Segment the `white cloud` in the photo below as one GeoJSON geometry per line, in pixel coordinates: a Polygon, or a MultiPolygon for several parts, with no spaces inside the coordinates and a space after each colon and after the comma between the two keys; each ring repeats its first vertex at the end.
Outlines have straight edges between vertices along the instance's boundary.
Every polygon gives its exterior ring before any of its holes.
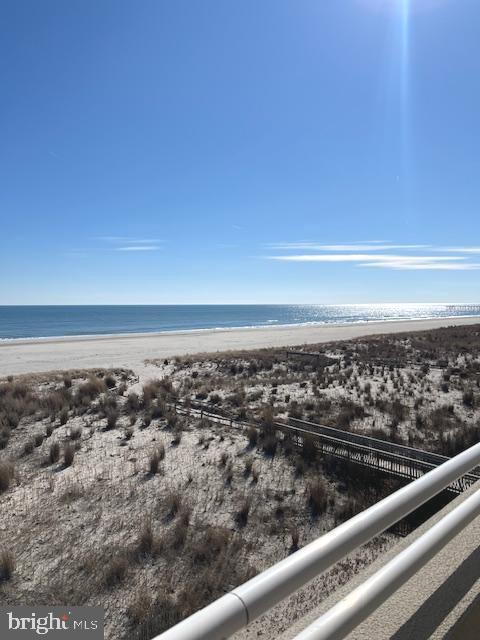
{"type": "Polygon", "coordinates": [[[383,262],[360,263],[359,267],[372,267],[402,270],[434,270],[463,271],[480,270],[480,263],[436,262],[435,261],[429,262],[391,262],[387,261],[383,262]]]}
{"type": "Polygon", "coordinates": [[[336,263],[352,263],[358,267],[368,267],[403,270],[446,270],[471,271],[480,269],[479,263],[469,261],[473,255],[480,254],[480,247],[471,246],[451,247],[436,246],[428,244],[395,244],[388,241],[370,240],[336,244],[321,244],[313,242],[298,242],[272,243],[268,245],[270,249],[297,252],[278,255],[265,256],[269,259],[288,262],[336,263]],[[422,255],[416,255],[419,250],[423,251],[422,255]]]}
{"type": "Polygon", "coordinates": [[[455,270],[468,271],[480,269],[480,264],[466,262],[465,256],[416,255],[375,254],[331,253],[333,254],[307,254],[270,256],[269,259],[288,262],[342,263],[353,263],[357,266],[401,270],[455,270]]]}
{"type": "Polygon", "coordinates": [[[390,254],[378,254],[331,253],[327,254],[303,254],[270,256],[269,259],[284,261],[299,262],[336,262],[379,263],[401,264],[414,263],[445,262],[466,260],[463,256],[409,256],[390,254]]]}
{"type": "Polygon", "coordinates": [[[121,243],[126,245],[131,244],[139,245],[144,244],[150,244],[162,242],[158,239],[154,238],[142,238],[119,236],[100,236],[95,239],[110,243],[121,243]]]}
{"type": "Polygon", "coordinates": [[[404,244],[406,245],[398,244],[359,244],[345,245],[339,244],[341,245],[320,245],[321,250],[330,251],[359,251],[357,250],[366,251],[393,250],[397,250],[401,249],[405,250],[424,249],[429,247],[429,245],[413,244],[404,244]]]}
{"type": "Polygon", "coordinates": [[[296,254],[292,255],[284,255],[268,256],[269,259],[281,261],[296,262],[356,262],[369,260],[372,256],[368,254],[296,254]]]}
{"type": "Polygon", "coordinates": [[[116,251],[132,252],[147,251],[156,251],[160,249],[160,247],[156,245],[149,245],[143,244],[145,245],[133,245],[118,247],[115,248],[116,251]]]}
{"type": "Polygon", "coordinates": [[[273,244],[268,246],[274,249],[283,250],[300,250],[325,251],[364,251],[397,250],[401,249],[406,250],[426,249],[431,245],[417,244],[399,244],[383,243],[380,241],[370,241],[366,243],[336,244],[321,244],[306,242],[273,244]]]}
{"type": "Polygon", "coordinates": [[[439,250],[446,252],[460,253],[471,254],[480,254],[480,247],[474,247],[462,246],[460,247],[443,247],[439,250]]]}

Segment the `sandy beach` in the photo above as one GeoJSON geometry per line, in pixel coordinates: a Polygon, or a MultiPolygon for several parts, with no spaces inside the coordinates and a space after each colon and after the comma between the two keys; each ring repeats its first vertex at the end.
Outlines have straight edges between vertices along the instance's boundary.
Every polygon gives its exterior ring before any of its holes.
{"type": "Polygon", "coordinates": [[[125,367],[137,371],[144,368],[145,360],[163,358],[194,353],[242,349],[249,349],[321,343],[370,335],[425,330],[449,326],[479,324],[479,317],[455,318],[362,323],[336,325],[300,326],[287,326],[225,330],[211,330],[106,336],[88,336],[4,341],[0,343],[0,376],[14,375],[76,368],[111,367],[125,367]]]}

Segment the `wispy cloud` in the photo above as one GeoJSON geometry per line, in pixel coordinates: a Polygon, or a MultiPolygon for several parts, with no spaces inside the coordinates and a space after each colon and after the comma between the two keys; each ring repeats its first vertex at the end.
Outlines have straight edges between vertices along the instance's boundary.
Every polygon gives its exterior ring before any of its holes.
{"type": "Polygon", "coordinates": [[[353,262],[369,264],[377,263],[384,264],[388,262],[390,264],[413,264],[437,262],[451,262],[464,260],[464,257],[456,256],[412,256],[389,254],[370,254],[364,253],[360,254],[348,253],[330,253],[326,254],[307,254],[285,255],[269,256],[270,259],[295,262],[353,262]]]}
{"type": "Polygon", "coordinates": [[[434,261],[430,262],[394,262],[384,261],[386,262],[363,263],[358,265],[361,267],[372,267],[402,270],[432,270],[455,271],[467,271],[480,270],[480,263],[459,263],[437,262],[434,261]]]}
{"type": "Polygon", "coordinates": [[[157,244],[161,242],[158,238],[142,238],[123,236],[100,236],[95,239],[102,241],[114,244],[119,243],[126,245],[131,244],[137,245],[146,244],[157,244]]]}
{"type": "Polygon", "coordinates": [[[418,244],[395,244],[376,241],[371,241],[367,243],[335,244],[320,244],[308,242],[281,243],[279,244],[274,243],[268,246],[273,249],[282,250],[300,250],[325,251],[365,251],[408,250],[425,249],[430,247],[430,245],[418,244]]]}
{"type": "Polygon", "coordinates": [[[127,236],[115,236],[99,236],[95,238],[96,241],[100,241],[102,244],[101,250],[124,252],[151,252],[160,250],[161,248],[162,241],[156,238],[151,238],[127,236]]]}
{"type": "MultiPolygon", "coordinates": [[[[339,253],[337,254],[305,254],[283,255],[267,256],[267,258],[274,260],[290,262],[356,262],[365,261],[373,258],[373,256],[366,254],[343,254],[339,253]]],[[[385,258],[389,256],[377,256],[379,257],[385,258]]]]}
{"type": "Polygon", "coordinates": [[[480,254],[480,247],[444,247],[427,244],[396,244],[385,241],[362,241],[346,243],[328,244],[309,242],[273,243],[267,246],[271,249],[289,251],[285,254],[265,256],[267,259],[286,262],[309,263],[351,263],[357,267],[368,268],[367,267],[400,270],[416,270],[471,271],[480,269],[480,263],[470,261],[470,257],[476,254],[480,254]]]}
{"type": "Polygon", "coordinates": [[[98,244],[86,248],[66,250],[65,254],[71,257],[80,257],[97,256],[106,252],[125,252],[129,253],[142,252],[151,252],[158,251],[162,249],[161,241],[156,239],[148,239],[119,236],[103,236],[94,238],[98,244]],[[100,246],[97,242],[101,241],[100,246]]]}
{"type": "Polygon", "coordinates": [[[66,250],[61,254],[68,257],[87,257],[90,255],[88,249],[69,249],[71,250],[66,250]]]}
{"type": "Polygon", "coordinates": [[[462,246],[458,247],[445,247],[441,248],[442,251],[447,252],[459,253],[470,254],[480,254],[480,247],[475,247],[462,246]]]}
{"type": "Polygon", "coordinates": [[[115,248],[116,251],[132,252],[147,251],[156,251],[161,248],[157,245],[151,245],[143,244],[141,245],[132,245],[116,247],[115,248]]]}

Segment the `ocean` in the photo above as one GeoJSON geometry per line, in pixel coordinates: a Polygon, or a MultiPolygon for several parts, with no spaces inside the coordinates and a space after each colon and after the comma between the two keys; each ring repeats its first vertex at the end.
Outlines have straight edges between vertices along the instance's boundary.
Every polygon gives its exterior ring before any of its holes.
{"type": "Polygon", "coordinates": [[[220,329],[290,325],[311,325],[331,323],[349,323],[463,316],[478,316],[480,322],[480,305],[473,306],[436,304],[314,305],[153,305],[31,306],[0,306],[0,340],[24,338],[119,334],[220,329]]]}

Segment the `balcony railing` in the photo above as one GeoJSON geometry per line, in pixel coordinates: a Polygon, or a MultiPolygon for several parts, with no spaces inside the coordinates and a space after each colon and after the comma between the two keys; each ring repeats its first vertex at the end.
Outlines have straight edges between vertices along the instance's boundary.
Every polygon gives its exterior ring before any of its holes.
{"type": "MultiPolygon", "coordinates": [[[[156,640],[224,640],[243,628],[353,551],[384,531],[442,491],[453,482],[480,464],[480,442],[372,506],[240,586],[160,635],[156,640]]],[[[298,639],[305,640],[342,638],[404,582],[421,568],[434,554],[480,512],[480,489],[387,565],[359,588],[363,591],[342,602],[301,634],[298,639]]]]}

